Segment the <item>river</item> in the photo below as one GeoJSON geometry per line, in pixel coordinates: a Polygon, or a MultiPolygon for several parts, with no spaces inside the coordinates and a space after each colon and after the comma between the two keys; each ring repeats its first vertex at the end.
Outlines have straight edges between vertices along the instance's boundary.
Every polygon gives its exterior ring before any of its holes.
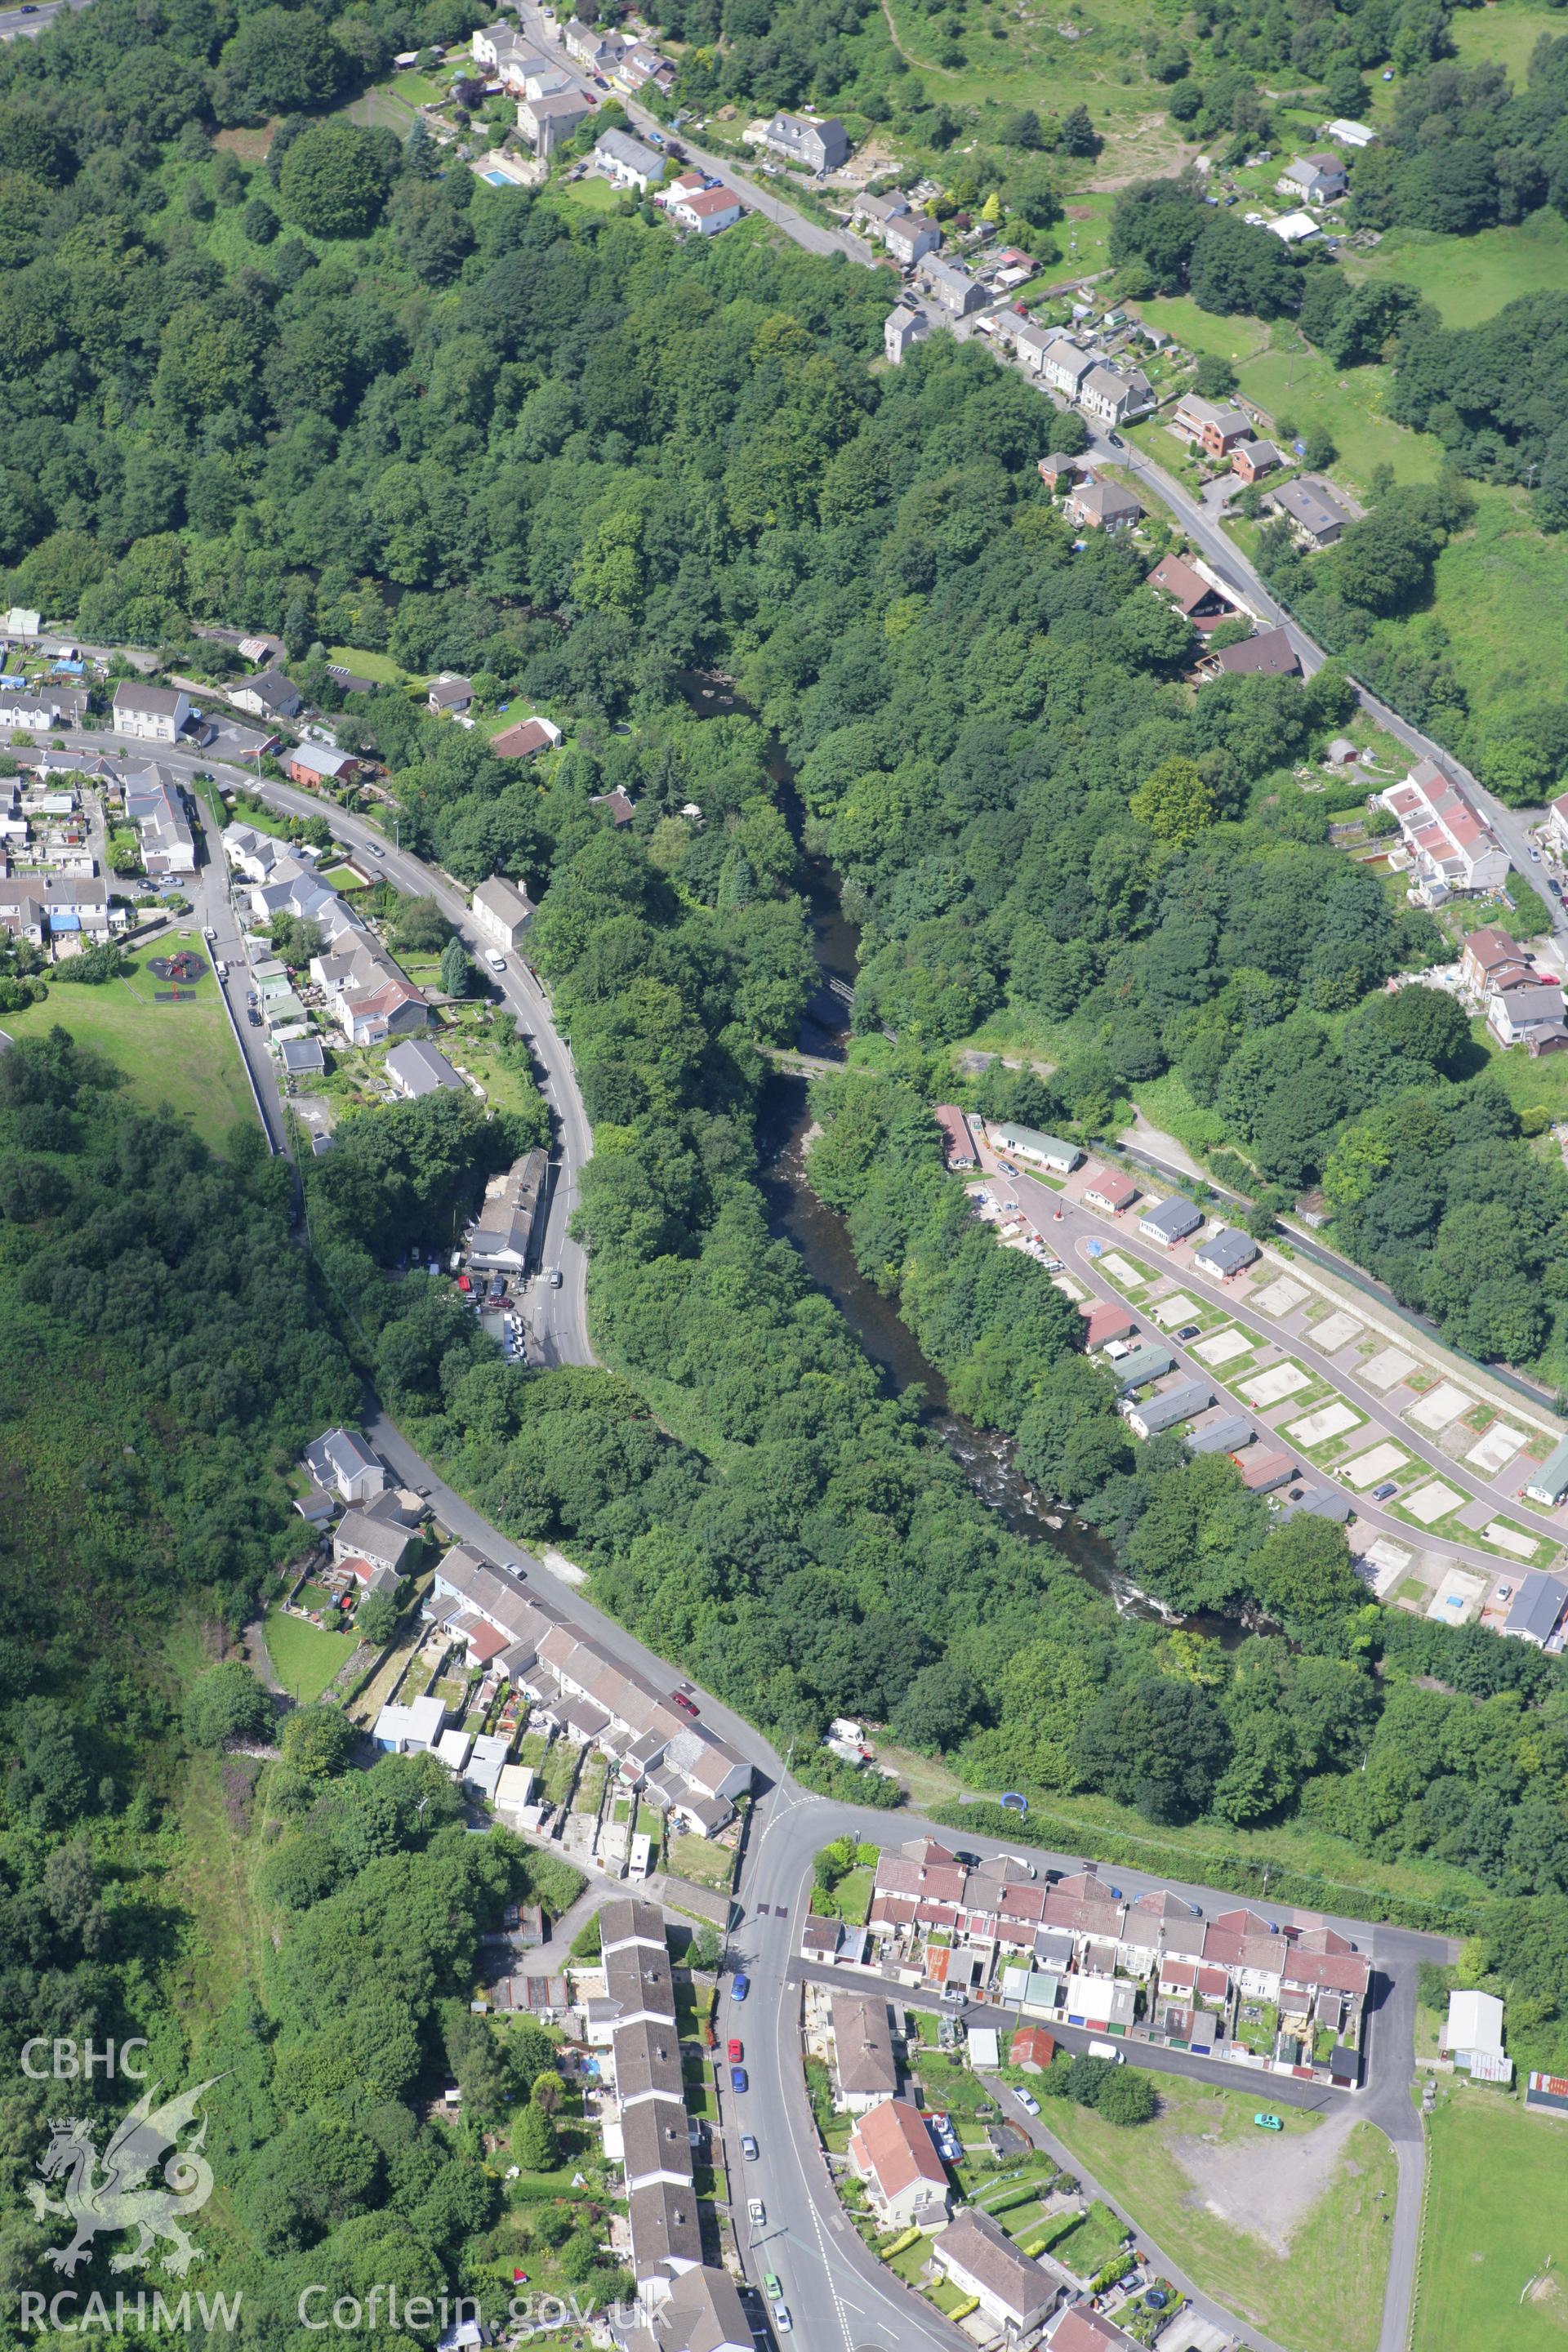
{"type": "MultiPolygon", "coordinates": [[[[1149,1611],[1098,1532],[1038,1493],[1016,1466],[1011,1441],[999,1431],[978,1428],[950,1407],[944,1381],[891,1304],[859,1273],[844,1221],[817,1197],[807,1181],[805,1161],[811,1127],[806,1079],[776,1073],[766,1085],[758,1126],[762,1183],[771,1229],[796,1247],[814,1280],[833,1300],[894,1393],[920,1392],[922,1422],[942,1437],[982,1498],[1015,1534],[1050,1545],[1081,1575],[1125,1609],[1149,1611]]],[[[850,1007],[838,990],[853,988],[858,963],[858,929],[844,912],[838,878],[826,860],[801,849],[814,950],[821,979],[806,1007],[796,1040],[802,1051],[826,1060],[844,1060],[850,1007]]],[[[699,716],[750,710],[721,681],[689,673],[680,683],[699,716]]],[[[769,761],[780,802],[798,845],[803,840],[803,811],[787,765],[778,753],[769,761]]]]}

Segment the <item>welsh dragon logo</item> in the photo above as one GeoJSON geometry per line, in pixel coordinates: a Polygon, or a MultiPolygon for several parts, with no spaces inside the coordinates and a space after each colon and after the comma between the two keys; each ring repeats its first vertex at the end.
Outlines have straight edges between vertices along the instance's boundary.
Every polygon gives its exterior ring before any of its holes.
{"type": "Polygon", "coordinates": [[[42,2183],[62,2182],[62,2195],[52,2198],[39,2180],[26,2183],[26,2194],[38,2219],[56,2214],[75,2224],[70,2242],[46,2250],[44,2258],[69,2277],[85,2260],[98,2233],[138,2232],[136,2244],[112,2257],[110,2269],[120,2273],[146,2267],[160,2239],[169,2241],[169,2251],[160,2256],[161,2267],[179,2276],[204,2255],[182,2225],[205,2204],[214,2184],[210,2167],[202,2153],[206,2120],[182,2149],[178,2136],[195,2118],[199,2101],[220,2077],[215,2077],[159,2106],[152,2105],[161,2085],[152,2084],[111,2134],[100,2165],[89,2118],[65,2118],[51,2124],[52,2137],[37,2165],[42,2183]],[[161,2168],[163,2185],[156,2185],[151,2177],[161,2168]]]}

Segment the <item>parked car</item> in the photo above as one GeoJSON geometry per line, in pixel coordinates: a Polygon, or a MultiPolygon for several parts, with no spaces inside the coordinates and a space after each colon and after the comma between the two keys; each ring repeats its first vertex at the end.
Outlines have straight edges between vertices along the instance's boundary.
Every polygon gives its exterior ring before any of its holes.
{"type": "Polygon", "coordinates": [[[1282,2132],[1284,2127],[1281,2117],[1270,2112],[1259,2112],[1255,2115],[1253,2119],[1255,2126],[1272,2132],[1282,2132]]]}
{"type": "Polygon", "coordinates": [[[730,2070],[731,2089],[737,2094],[745,2094],[749,2088],[749,2079],[745,2068],[741,2065],[732,2065],[730,2070]]]}
{"type": "Polygon", "coordinates": [[[1373,1498],[1381,1501],[1388,1499],[1397,1492],[1396,1485],[1392,1482],[1386,1482],[1374,1488],[1373,1498]]]}
{"type": "Polygon", "coordinates": [[[213,927],[207,926],[203,929],[202,935],[205,940],[210,942],[216,940],[216,930],[213,927]]]}
{"type": "Polygon", "coordinates": [[[1501,1601],[1510,1598],[1513,1589],[1510,1582],[1504,1581],[1500,1583],[1497,1588],[1495,1597],[1497,1601],[1501,1601]]]}
{"type": "Polygon", "coordinates": [[[773,2305],[773,2317],[775,2327],[780,2334],[789,2334],[793,2332],[793,2320],[787,2305],[781,2302],[773,2305]]]}
{"type": "Polygon", "coordinates": [[[757,2160],[759,2156],[758,2143],[751,2134],[742,2136],[741,2146],[743,2158],[752,2161],[757,2160]]]}
{"type": "Polygon", "coordinates": [[[694,1718],[699,1716],[700,1710],[692,1701],[681,1692],[671,1693],[672,1703],[687,1714],[694,1718]]]}
{"type": "Polygon", "coordinates": [[[758,2228],[765,2227],[766,2220],[765,2208],[762,2199],[752,2198],[748,2200],[748,2217],[752,2225],[758,2228]]]}
{"type": "Polygon", "coordinates": [[[940,1997],[942,2002],[961,2007],[968,1999],[967,1990],[960,1986],[943,1986],[940,1997]]]}
{"type": "Polygon", "coordinates": [[[743,2056],[742,2042],[739,2038],[731,2037],[727,2042],[727,2059],[733,2064],[739,2064],[743,2056]]]}
{"type": "Polygon", "coordinates": [[[735,1975],[731,1989],[731,1999],[738,2003],[743,2002],[747,1999],[750,1990],[749,1978],[743,1973],[735,1975]]]}
{"type": "Polygon", "coordinates": [[[782,2285],[777,2276],[770,2272],[765,2273],[763,2282],[764,2293],[770,2300],[776,2300],[782,2296],[782,2285]]]}
{"type": "Polygon", "coordinates": [[[1175,1335],[1179,1341],[1187,1342],[1198,1337],[1202,1327],[1195,1325],[1188,1325],[1181,1328],[1175,1335]]]}
{"type": "Polygon", "coordinates": [[[1040,2111],[1039,2102],[1031,2093],[1018,2086],[1007,2085],[1016,2101],[1028,2115],[1037,2116],[1040,2111]]]}

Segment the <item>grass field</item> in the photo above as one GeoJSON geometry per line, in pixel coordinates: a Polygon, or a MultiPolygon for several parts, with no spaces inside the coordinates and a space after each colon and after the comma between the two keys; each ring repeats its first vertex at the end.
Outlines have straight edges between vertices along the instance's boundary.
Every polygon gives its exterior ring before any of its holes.
{"type": "Polygon", "coordinates": [[[1451,626],[1451,658],[1476,710],[1489,716],[1513,709],[1525,709],[1568,691],[1568,663],[1559,618],[1568,599],[1568,545],[1561,536],[1546,537],[1531,524],[1522,493],[1472,484],[1478,508],[1474,526],[1445,549],[1435,569],[1436,608],[1451,626]]]}
{"type": "Polygon", "coordinates": [[[405,685],[413,682],[412,677],[388,656],[349,646],[328,646],[327,654],[328,662],[342,666],[354,674],[382,684],[405,685]]]}
{"type": "Polygon", "coordinates": [[[1518,2099],[1458,2083],[1441,2094],[1429,2129],[1431,2177],[1412,2346],[1418,2352],[1561,2352],[1568,2323],[1568,2207],[1563,2192],[1568,2175],[1568,2124],[1525,2111],[1518,2099]]]}
{"type": "Polygon", "coordinates": [[[1530,56],[1542,34],[1560,36],[1563,29],[1562,15],[1553,9],[1510,5],[1510,0],[1488,0],[1488,5],[1474,11],[1456,10],[1449,29],[1460,64],[1468,68],[1483,62],[1501,63],[1518,90],[1524,87],[1530,56]]]}
{"type": "Polygon", "coordinates": [[[320,1697],[355,1646],[354,1636],[326,1632],[278,1609],[268,1612],[265,1621],[266,1639],[278,1678],[299,1702],[308,1704],[320,1697]]]}
{"type": "MultiPolygon", "coordinates": [[[[134,955],[132,975],[96,986],[51,983],[47,1001],[5,1016],[4,1026],[15,1038],[43,1034],[58,1024],[80,1043],[103,1054],[126,1073],[130,1097],[149,1110],[164,1104],[216,1150],[235,1123],[254,1121],[256,1114],[232,1034],[210,971],[196,985],[194,996],[176,1002],[155,1002],[154,991],[163,985],[144,969],[151,955],[186,944],[187,935],[177,933],[134,955]]],[[[187,942],[201,951],[200,937],[193,932],[187,942]]]]}
{"type": "Polygon", "coordinates": [[[1490,317],[1508,303],[1529,293],[1559,290],[1568,284],[1568,225],[1555,210],[1542,208],[1518,226],[1491,228],[1466,237],[1404,228],[1391,231],[1373,253],[1361,254],[1347,246],[1342,254],[1347,274],[1358,278],[1394,278],[1414,286],[1436,307],[1449,328],[1467,328],[1490,317]]]}
{"type": "Polygon", "coordinates": [[[591,175],[575,182],[562,182],[559,192],[568,201],[584,209],[597,213],[610,213],[616,210],[621,201],[622,192],[606,180],[591,175]]]}
{"type": "Polygon", "coordinates": [[[1246,2144],[1237,2154],[1284,2174],[1307,2158],[1300,2142],[1327,2126],[1320,2117],[1284,2108],[1285,2131],[1266,2142],[1250,2119],[1265,2100],[1261,2088],[1218,2092],[1181,2078],[1161,2077],[1161,2115],[1151,2126],[1121,2129],[1068,2101],[1052,2103],[1049,2126],[1170,2258],[1242,2317],[1295,2352],[1373,2352],[1377,2343],[1387,2266],[1386,2240],[1395,2196],[1393,2150],[1374,2126],[1354,2124],[1322,2192],[1296,2222],[1284,2255],[1258,2236],[1222,2219],[1172,2149],[1181,2142],[1207,2154],[1210,2145],[1246,2144]]]}

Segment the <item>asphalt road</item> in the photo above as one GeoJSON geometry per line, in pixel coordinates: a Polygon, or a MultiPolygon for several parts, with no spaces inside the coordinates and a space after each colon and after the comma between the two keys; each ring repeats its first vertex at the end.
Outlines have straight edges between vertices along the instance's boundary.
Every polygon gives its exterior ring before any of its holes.
{"type": "MultiPolygon", "coordinates": [[[[750,1975],[752,1990],[744,2006],[728,1998],[717,2023],[721,2042],[733,2033],[744,2041],[750,2088],[744,2096],[721,2094],[722,2131],[739,2217],[749,2194],[763,2199],[768,2225],[753,2242],[741,2219],[737,2231],[749,2277],[772,2270],[781,2278],[800,2339],[815,2352],[899,2352],[907,2344],[953,2346],[963,2340],[927,2305],[891,2294],[886,2275],[843,2218],[819,2154],[800,2064],[800,1986],[810,1976],[859,1990],[874,1980],[858,1972],[816,1969],[796,1958],[800,1927],[810,1908],[813,1856],[842,1832],[900,1843],[926,1832],[950,1841],[958,1833],[905,1813],[868,1817],[866,1810],[815,1798],[784,1779],[762,1800],[739,1890],[744,1916],[731,1937],[731,1965],[750,1975]],[[759,2160],[747,2164],[739,2151],[742,2131],[758,2141],[759,2160]]],[[[1371,1960],[1376,1976],[1367,2034],[1367,2085],[1360,2093],[1338,2095],[1281,2077],[1265,2077],[1267,2104],[1343,2108],[1379,2126],[1394,2144],[1400,2183],[1380,2352],[1402,2352],[1416,2252],[1423,2160],[1420,2126],[1408,2095],[1414,2073],[1415,1971],[1420,1959],[1447,1958],[1446,1942],[1397,1928],[1331,1918],[1371,1960]]],[[[1283,1925],[1295,1916],[1287,1908],[1197,1885],[1175,1884],[1173,1889],[1210,1916],[1242,1903],[1283,1925]]],[[[1227,2069],[1175,2053],[1140,2049],[1137,2063],[1223,2084],[1234,2079],[1227,2069]]],[[[1118,1865],[1105,1874],[1131,1897],[1171,1882],[1118,1865]]],[[[1079,1858],[1028,1847],[1035,1868],[1075,1869],[1079,1858]]],[[[987,1853],[1007,1851],[1003,1843],[964,1832],[964,1846],[987,1853]]],[[[1051,2028],[1068,2048],[1088,2043],[1089,2034],[1051,2028]]],[[[891,1996],[906,2005],[921,2005],[920,1996],[897,1987],[891,1996]]],[[[974,2004],[976,2020],[998,2014],[974,2004]]],[[[1218,2324],[1235,2325],[1211,2304],[1218,2324]]]]}
{"type": "Polygon", "coordinates": [[[874,257],[869,247],[850,231],[828,229],[810,220],[738,168],[732,160],[715,157],[699,148],[684,130],[675,134],[658,118],[613,89],[605,88],[566,54],[556,27],[544,20],[538,9],[520,2],[518,12],[523,31],[572,78],[582,91],[602,104],[612,100],[622,107],[634,128],[644,133],[652,132],[667,142],[673,135],[691,163],[728,184],[747,212],[761,214],[805,250],[827,257],[837,254],[861,265],[869,265],[874,257]]]}
{"type": "Polygon", "coordinates": [[[29,13],[18,7],[0,11],[0,42],[18,37],[36,37],[64,8],[85,6],[89,0],[39,0],[39,5],[29,13]]]}
{"type": "MultiPolygon", "coordinates": [[[[1499,1493],[1400,1416],[1379,1393],[1364,1386],[1312,1346],[1310,1337],[1289,1335],[1189,1263],[1183,1263],[1032,1178],[1004,1169],[993,1180],[1026,1210],[1048,1245],[1071,1265],[1073,1278],[1088,1284],[1097,1297],[1141,1313],[1099,1268],[1088,1246],[1090,1241],[1112,1249],[1154,1273],[1168,1275],[1194,1297],[1222,1308],[1234,1321],[1284,1349],[1289,1356],[1318,1374],[1377,1427],[1467,1495],[1484,1499],[1497,1511],[1560,1546],[1564,1531],[1550,1516],[1499,1493]]],[[[1347,1487],[1358,1517],[1397,1540],[1454,1554],[1490,1573],[1519,1578],[1525,1567],[1482,1549],[1436,1538],[1347,1487]]],[[[1190,1374],[1208,1383],[1217,1398],[1248,1419],[1267,1442],[1285,1444],[1246,1402],[1224,1386],[1224,1374],[1192,1354],[1173,1334],[1154,1327],[1159,1344],[1190,1374]]],[[[1319,1471],[1302,1457],[1302,1466],[1314,1482],[1334,1487],[1331,1472],[1319,1471]]]]}
{"type": "MultiPolygon", "coordinates": [[[[530,1287],[529,1315],[548,1363],[590,1364],[595,1360],[586,1328],[586,1254],[565,1230],[579,1196],[580,1173],[592,1150],[591,1133],[569,1051],[555,1027],[545,992],[515,952],[505,955],[505,974],[496,975],[482,960],[494,944],[476,930],[461,885],[392,843],[377,827],[312,793],[258,776],[237,760],[266,738],[225,719],[216,743],[200,751],[135,742],[103,732],[83,732],[64,739],[97,754],[153,757],[199,797],[192,777],[200,771],[261,798],[268,806],[300,816],[323,816],[346,847],[363,852],[374,867],[410,896],[432,896],[521,1026],[531,1034],[542,1086],[556,1122],[552,1190],[541,1245],[541,1266],[559,1269],[563,1282],[557,1290],[535,1276],[530,1287]]],[[[248,981],[237,921],[228,901],[226,870],[220,844],[209,835],[210,863],[195,877],[193,895],[202,923],[216,929],[216,953],[231,963],[226,992],[236,1013],[242,1050],[262,1099],[273,1144],[281,1150],[284,1126],[277,1067],[262,1030],[248,1024],[246,1002],[248,981]]]]}

